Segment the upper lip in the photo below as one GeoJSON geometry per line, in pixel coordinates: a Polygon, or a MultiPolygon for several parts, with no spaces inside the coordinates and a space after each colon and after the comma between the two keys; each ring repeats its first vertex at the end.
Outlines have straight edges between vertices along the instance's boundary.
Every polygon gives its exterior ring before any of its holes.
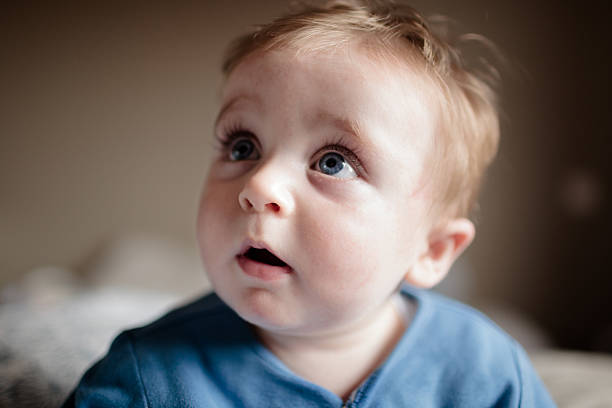
{"type": "Polygon", "coordinates": [[[255,240],[248,238],[242,244],[240,248],[238,255],[243,257],[250,248],[263,249],[267,250],[279,259],[284,262],[290,267],[288,263],[280,256],[273,250],[271,248],[266,242],[262,241],[255,240]]]}

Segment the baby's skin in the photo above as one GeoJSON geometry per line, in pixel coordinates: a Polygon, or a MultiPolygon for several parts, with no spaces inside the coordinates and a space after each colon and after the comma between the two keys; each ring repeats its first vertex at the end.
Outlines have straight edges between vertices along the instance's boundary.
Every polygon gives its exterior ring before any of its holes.
{"type": "Polygon", "coordinates": [[[219,148],[204,186],[198,217],[198,239],[205,266],[216,293],[243,318],[252,324],[262,342],[294,372],[344,398],[386,358],[407,325],[393,304],[402,280],[419,287],[431,287],[443,279],[454,259],[473,241],[474,226],[467,218],[438,219],[432,209],[436,185],[427,170],[439,125],[439,96],[420,70],[377,58],[356,46],[345,49],[298,53],[288,49],[254,53],[243,60],[229,76],[223,88],[215,132],[219,148]]]}

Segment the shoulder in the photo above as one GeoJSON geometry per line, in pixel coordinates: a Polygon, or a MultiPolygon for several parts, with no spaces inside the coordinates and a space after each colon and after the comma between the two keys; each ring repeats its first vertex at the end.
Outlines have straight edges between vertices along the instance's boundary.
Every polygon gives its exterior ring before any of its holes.
{"type": "MultiPolygon", "coordinates": [[[[467,398],[471,403],[482,402],[500,404],[500,406],[531,406],[525,402],[536,399],[546,402],[538,406],[554,406],[521,345],[486,316],[474,308],[432,292],[407,288],[402,291],[414,299],[418,306],[413,323],[408,330],[409,350],[421,353],[422,370],[431,372],[434,377],[453,398],[467,398]]],[[[457,401],[453,400],[455,405],[460,406],[457,401]]]]}
{"type": "MultiPolygon", "coordinates": [[[[178,360],[182,364],[191,364],[201,360],[202,355],[214,353],[228,344],[242,343],[251,338],[250,327],[214,293],[205,296],[171,311],[150,324],[123,332],[117,340],[125,339],[117,345],[129,345],[137,363],[149,370],[164,369],[163,365],[174,365],[178,360]]],[[[109,356],[114,351],[112,347],[109,356]]]]}
{"type": "Polygon", "coordinates": [[[457,339],[453,343],[445,342],[442,348],[469,348],[474,345],[479,344],[479,354],[485,351],[481,347],[503,348],[509,351],[519,346],[517,342],[495,323],[483,313],[470,306],[431,291],[406,287],[402,287],[402,294],[412,300],[416,306],[416,312],[412,324],[408,330],[413,331],[416,337],[435,335],[434,339],[457,339]]]}
{"type": "Polygon", "coordinates": [[[227,329],[231,328],[233,324],[237,324],[241,321],[235,313],[214,293],[211,293],[174,309],[170,311],[158,319],[147,325],[127,331],[127,335],[135,341],[142,341],[159,337],[163,337],[170,333],[176,336],[187,334],[195,328],[201,336],[203,330],[209,329],[217,331],[221,328],[227,329]],[[225,322],[221,327],[217,326],[219,321],[225,322]]]}
{"type": "Polygon", "coordinates": [[[150,407],[153,401],[163,401],[162,406],[177,406],[181,387],[190,382],[197,380],[201,389],[205,382],[208,368],[206,367],[207,353],[215,353],[215,347],[219,347],[236,338],[244,338],[244,331],[249,329],[239,317],[213,293],[171,311],[157,320],[145,326],[122,332],[113,342],[107,354],[86,372],[78,386],[67,402],[68,406],[150,407]]]}
{"type": "Polygon", "coordinates": [[[62,407],[64,408],[80,406],[97,406],[104,407],[108,406],[119,407],[148,407],[147,398],[143,387],[140,369],[136,360],[133,347],[128,334],[124,332],[114,340],[107,355],[90,368],[85,373],[76,388],[62,407]]]}

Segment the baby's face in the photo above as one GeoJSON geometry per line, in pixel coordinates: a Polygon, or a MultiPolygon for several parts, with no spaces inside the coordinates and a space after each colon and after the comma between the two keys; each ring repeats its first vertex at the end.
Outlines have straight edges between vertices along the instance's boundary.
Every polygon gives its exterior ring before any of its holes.
{"type": "Polygon", "coordinates": [[[427,99],[418,75],[407,70],[372,60],[360,52],[303,54],[297,57],[285,50],[250,57],[239,65],[228,79],[222,94],[222,105],[215,131],[222,147],[212,165],[203,193],[198,216],[198,237],[205,268],[218,295],[245,319],[264,329],[300,334],[324,332],[336,328],[349,327],[387,302],[407,272],[426,250],[430,223],[426,213],[430,204],[423,171],[435,132],[436,114],[427,99]]]}

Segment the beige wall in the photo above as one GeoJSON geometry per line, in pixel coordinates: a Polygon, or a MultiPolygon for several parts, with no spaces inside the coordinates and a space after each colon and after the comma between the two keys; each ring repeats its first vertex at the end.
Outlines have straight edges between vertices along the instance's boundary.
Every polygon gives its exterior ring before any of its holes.
{"type": "MultiPolygon", "coordinates": [[[[142,231],[167,235],[192,247],[194,218],[200,186],[205,173],[220,76],[218,67],[223,49],[246,25],[266,20],[285,8],[286,1],[240,1],[224,2],[150,2],[18,3],[0,12],[2,83],[0,135],[0,285],[32,267],[47,264],[75,267],[103,241],[123,233],[142,231]]],[[[500,155],[484,193],[477,240],[467,254],[481,296],[511,301],[546,321],[553,330],[568,324],[549,318],[566,304],[560,298],[576,283],[562,266],[579,264],[588,254],[586,247],[574,259],[566,256],[579,245],[600,245],[588,237],[574,241],[573,232],[591,232],[590,225],[611,224],[602,209],[609,194],[603,186],[610,173],[602,151],[610,146],[607,139],[603,108],[586,109],[597,91],[603,103],[605,97],[593,77],[608,70],[580,62],[592,54],[583,48],[604,44],[590,39],[598,34],[598,10],[588,11],[556,2],[420,1],[413,3],[427,14],[440,11],[459,21],[465,30],[480,32],[495,41],[511,61],[514,71],[505,70],[503,137],[500,155]],[[586,192],[586,211],[576,213],[563,197],[571,175],[578,175],[578,190],[586,192]]],[[[591,289],[610,284],[596,269],[610,266],[609,258],[597,258],[582,271],[592,281],[591,289]]]]}
{"type": "Polygon", "coordinates": [[[0,173],[0,282],[5,281],[32,267],[47,264],[75,266],[102,241],[125,232],[140,231],[163,234],[191,243],[193,235],[192,227],[200,186],[205,173],[220,77],[218,68],[225,45],[249,24],[269,18],[284,2],[264,3],[265,9],[251,1],[229,2],[118,2],[74,3],[69,6],[43,3],[34,6],[18,5],[3,16],[4,41],[0,173]]]}

